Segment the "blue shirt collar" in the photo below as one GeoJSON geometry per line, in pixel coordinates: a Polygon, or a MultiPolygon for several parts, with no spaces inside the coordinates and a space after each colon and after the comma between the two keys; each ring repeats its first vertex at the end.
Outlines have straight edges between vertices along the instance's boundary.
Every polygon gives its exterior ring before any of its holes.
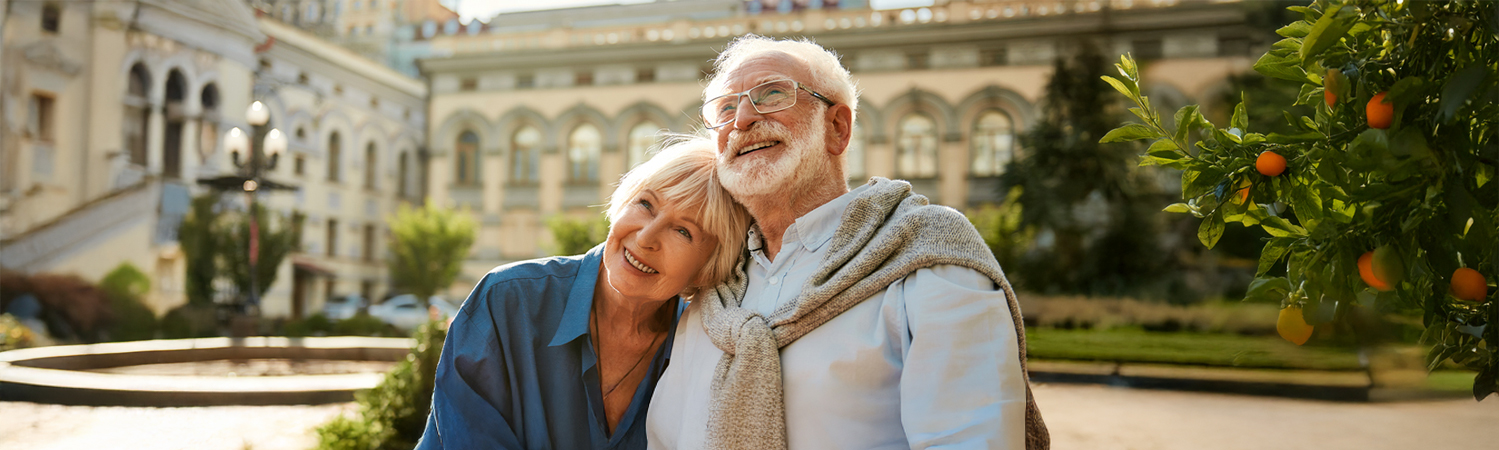
{"type": "Polygon", "coordinates": [[[561,321],[553,338],[547,346],[556,346],[569,343],[588,332],[591,307],[595,288],[603,256],[604,244],[600,244],[587,252],[583,257],[578,273],[571,286],[567,297],[561,321]]]}

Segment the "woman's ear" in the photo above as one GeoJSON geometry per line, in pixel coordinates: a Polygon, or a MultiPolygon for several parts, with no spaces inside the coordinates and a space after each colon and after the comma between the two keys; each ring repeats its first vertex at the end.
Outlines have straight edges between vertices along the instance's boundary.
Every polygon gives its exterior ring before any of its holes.
{"type": "Polygon", "coordinates": [[[853,126],[852,117],[852,109],[847,105],[841,103],[827,108],[827,130],[826,137],[828,141],[826,147],[828,152],[834,155],[841,155],[846,149],[851,139],[853,126]]]}

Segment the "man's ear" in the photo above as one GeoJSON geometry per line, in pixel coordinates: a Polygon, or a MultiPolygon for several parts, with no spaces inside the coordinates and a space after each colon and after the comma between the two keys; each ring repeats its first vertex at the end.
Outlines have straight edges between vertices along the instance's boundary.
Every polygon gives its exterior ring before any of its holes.
{"type": "Polygon", "coordinates": [[[828,131],[826,135],[828,152],[834,155],[841,155],[846,149],[851,139],[853,126],[852,117],[852,110],[847,104],[838,104],[828,108],[826,116],[828,121],[826,125],[828,131]]]}

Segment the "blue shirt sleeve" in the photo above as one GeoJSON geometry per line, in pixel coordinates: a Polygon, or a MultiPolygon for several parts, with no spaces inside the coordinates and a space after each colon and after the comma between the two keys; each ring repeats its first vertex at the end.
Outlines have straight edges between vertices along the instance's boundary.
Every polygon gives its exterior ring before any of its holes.
{"type": "Polygon", "coordinates": [[[470,296],[449,330],[436,371],[434,395],[426,429],[417,446],[420,450],[437,449],[522,449],[516,433],[507,417],[514,389],[512,377],[499,348],[501,333],[490,311],[489,288],[483,281],[470,296]]]}

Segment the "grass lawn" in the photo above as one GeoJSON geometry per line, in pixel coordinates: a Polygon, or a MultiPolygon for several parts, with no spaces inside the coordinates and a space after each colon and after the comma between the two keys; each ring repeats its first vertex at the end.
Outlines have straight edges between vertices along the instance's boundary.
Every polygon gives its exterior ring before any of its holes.
{"type": "Polygon", "coordinates": [[[1256,368],[1336,370],[1359,370],[1360,366],[1355,349],[1313,345],[1297,346],[1273,336],[1249,336],[1229,334],[1185,333],[1159,333],[1127,328],[1101,331],[1035,328],[1027,330],[1028,357],[1038,359],[1155,363],[1256,368]]]}

